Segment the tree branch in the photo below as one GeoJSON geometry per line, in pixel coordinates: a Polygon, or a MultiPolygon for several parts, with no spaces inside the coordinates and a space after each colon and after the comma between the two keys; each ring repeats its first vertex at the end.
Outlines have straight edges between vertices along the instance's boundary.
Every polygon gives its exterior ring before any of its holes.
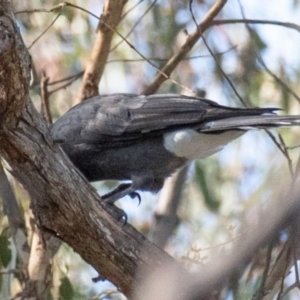
{"type": "Polygon", "coordinates": [[[51,260],[60,247],[61,243],[59,239],[40,230],[37,225],[33,224],[32,228],[33,232],[32,236],[31,249],[30,257],[28,267],[28,273],[29,277],[24,290],[23,295],[24,299],[28,299],[37,300],[46,298],[50,288],[51,279],[51,264],[52,260],[51,260]]]}
{"type": "MultiPolygon", "coordinates": [[[[202,300],[211,299],[214,292],[222,289],[232,275],[238,271],[239,272],[246,267],[253,255],[262,247],[274,239],[280,231],[290,225],[299,226],[299,211],[300,203],[298,195],[300,191],[294,191],[281,198],[285,200],[284,202],[277,200],[275,204],[265,210],[260,222],[254,226],[249,224],[249,230],[242,243],[239,241],[233,244],[229,253],[226,251],[222,251],[208,263],[199,265],[199,270],[191,275],[181,274],[181,270],[178,270],[177,266],[164,266],[156,270],[150,270],[150,276],[145,277],[146,281],[143,286],[142,293],[137,295],[136,299],[151,300],[149,299],[180,300],[202,300]]],[[[265,291],[269,291],[270,287],[278,281],[273,282],[273,271],[280,274],[282,280],[287,273],[291,264],[289,264],[290,246],[286,246],[286,251],[282,251],[281,255],[278,259],[279,269],[277,266],[271,270],[265,284],[265,291]],[[269,282],[269,276],[272,282],[269,282]]]]}
{"type": "Polygon", "coordinates": [[[107,0],[97,28],[97,34],[95,43],[91,53],[91,57],[89,62],[85,70],[82,83],[76,101],[78,103],[88,98],[99,95],[98,86],[110,51],[110,47],[113,35],[116,28],[121,18],[123,9],[128,0],[115,1],[113,0],[107,0]],[[105,25],[109,25],[109,27],[105,25]]]}
{"type": "Polygon", "coordinates": [[[202,21],[191,35],[189,35],[186,41],[182,46],[179,52],[173,55],[161,70],[161,71],[156,77],[153,82],[141,93],[147,95],[155,93],[163,82],[167,80],[170,75],[182,60],[196,43],[205,31],[209,28],[211,23],[214,18],[221,10],[224,6],[228,0],[218,0],[211,8],[202,21]]]}
{"type": "Polygon", "coordinates": [[[179,223],[179,219],[177,215],[177,210],[180,203],[182,191],[184,184],[185,184],[188,168],[187,166],[181,170],[177,172],[167,179],[165,183],[160,197],[158,210],[155,212],[154,221],[149,235],[150,239],[159,247],[164,248],[169,238],[179,223]]]}
{"type": "Polygon", "coordinates": [[[132,227],[117,221],[112,217],[113,212],[110,206],[101,201],[96,192],[71,163],[67,156],[52,141],[47,127],[33,106],[29,98],[30,59],[17,28],[10,15],[11,11],[4,6],[7,1],[0,0],[0,11],[3,12],[0,18],[0,155],[8,164],[11,172],[29,193],[32,201],[31,206],[39,226],[43,230],[52,234],[66,242],[101,274],[102,278],[107,278],[117,286],[125,295],[129,296],[134,288],[138,287],[140,278],[135,275],[138,266],[158,267],[165,261],[172,261],[169,256],[146,239],[132,227]]]}
{"type": "Polygon", "coordinates": [[[248,19],[224,19],[222,20],[214,20],[210,23],[209,27],[222,25],[229,24],[239,24],[237,23],[246,24],[254,24],[271,25],[280,26],[296,30],[296,31],[300,32],[300,26],[294,23],[269,20],[248,19]]]}
{"type": "Polygon", "coordinates": [[[7,177],[5,173],[1,161],[0,164],[0,196],[3,202],[4,212],[7,216],[12,236],[13,241],[15,245],[22,275],[21,281],[27,277],[27,270],[29,258],[29,246],[27,242],[27,234],[25,228],[25,223],[20,211],[17,201],[15,197],[12,189],[7,177]]]}

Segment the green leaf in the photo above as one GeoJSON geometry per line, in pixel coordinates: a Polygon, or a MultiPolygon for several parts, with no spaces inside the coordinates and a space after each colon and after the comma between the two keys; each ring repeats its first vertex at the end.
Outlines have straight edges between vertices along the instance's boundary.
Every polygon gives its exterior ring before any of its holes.
{"type": "Polygon", "coordinates": [[[7,227],[1,232],[0,239],[0,262],[3,267],[7,267],[9,263],[11,260],[11,253],[9,237],[10,237],[9,232],[9,228],[7,227]]]}
{"type": "Polygon", "coordinates": [[[64,300],[68,300],[73,298],[74,292],[73,287],[70,281],[67,277],[63,277],[61,281],[61,284],[59,290],[60,299],[64,300]]]}
{"type": "Polygon", "coordinates": [[[198,163],[196,166],[195,175],[197,183],[198,183],[201,190],[202,191],[204,200],[207,207],[213,211],[217,211],[219,209],[220,203],[217,199],[213,189],[208,186],[207,181],[206,174],[204,171],[203,167],[198,163]]]}

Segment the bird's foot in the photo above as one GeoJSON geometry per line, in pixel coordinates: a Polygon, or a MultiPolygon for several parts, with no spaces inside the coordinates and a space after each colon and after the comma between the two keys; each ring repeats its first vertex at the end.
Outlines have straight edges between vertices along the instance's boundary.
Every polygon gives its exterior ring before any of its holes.
{"type": "Polygon", "coordinates": [[[126,183],[124,184],[120,184],[117,188],[110,192],[102,196],[102,199],[108,203],[111,204],[113,204],[118,200],[123,197],[127,195],[131,197],[132,199],[134,198],[138,198],[139,206],[141,202],[141,196],[137,192],[132,189],[132,184],[126,183]]]}
{"type": "Polygon", "coordinates": [[[111,210],[110,210],[114,216],[117,220],[124,220],[124,226],[127,222],[128,218],[126,213],[121,209],[114,205],[115,202],[121,198],[127,195],[131,196],[132,197],[136,197],[136,193],[138,195],[139,201],[140,203],[140,198],[138,194],[136,192],[132,192],[131,189],[131,184],[120,184],[117,188],[110,192],[102,196],[102,198],[105,202],[109,204],[111,208],[111,210]]]}
{"type": "Polygon", "coordinates": [[[112,206],[109,202],[108,209],[111,214],[116,220],[124,222],[123,223],[123,225],[126,225],[128,220],[127,214],[123,210],[116,206],[112,204],[112,206]]]}
{"type": "Polygon", "coordinates": [[[111,206],[111,211],[115,218],[119,220],[124,219],[124,224],[128,223],[127,222],[127,214],[121,209],[115,206],[114,203],[121,198],[127,195],[131,197],[132,198],[138,198],[138,204],[140,205],[141,201],[141,197],[138,192],[133,191],[132,186],[132,184],[126,183],[122,184],[120,184],[117,188],[110,192],[102,196],[101,196],[103,200],[111,206]]]}

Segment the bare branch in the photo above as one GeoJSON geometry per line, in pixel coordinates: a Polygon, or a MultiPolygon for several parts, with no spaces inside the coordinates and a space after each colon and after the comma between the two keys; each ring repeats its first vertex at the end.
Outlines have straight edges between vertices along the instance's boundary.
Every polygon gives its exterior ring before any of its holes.
{"type": "Polygon", "coordinates": [[[28,275],[29,275],[23,295],[24,299],[45,299],[49,291],[51,279],[51,260],[61,244],[61,241],[57,238],[53,236],[43,232],[33,223],[33,230],[31,246],[31,250],[29,262],[28,267],[28,275]]]}
{"type": "Polygon", "coordinates": [[[4,170],[0,160],[0,196],[2,199],[4,208],[4,212],[7,216],[13,239],[17,252],[18,259],[20,263],[20,268],[23,274],[22,278],[27,278],[27,269],[29,258],[29,246],[27,242],[27,234],[24,220],[22,217],[17,201],[15,197],[12,189],[4,170]]]}
{"type": "Polygon", "coordinates": [[[286,297],[289,293],[290,292],[295,288],[299,288],[299,286],[297,282],[294,283],[287,288],[282,294],[279,299],[281,300],[286,299],[286,297]]]}
{"type": "Polygon", "coordinates": [[[158,210],[155,213],[155,217],[149,236],[151,241],[163,249],[172,233],[179,223],[179,219],[177,215],[177,210],[180,203],[182,191],[184,184],[185,184],[188,167],[186,167],[179,171],[172,176],[167,179],[165,183],[160,197],[158,210]]]}
{"type": "MultiPolygon", "coordinates": [[[[67,81],[66,83],[50,91],[47,92],[49,96],[59,90],[64,89],[70,85],[84,74],[84,70],[74,75],[54,81],[48,83],[48,86],[55,85],[67,81]]],[[[143,57],[142,59],[117,59],[109,60],[105,63],[107,64],[117,62],[126,62],[124,63],[137,62],[162,61],[164,62],[168,60],[167,58],[147,58],[146,61],[143,57]]],[[[198,56],[194,56],[183,58],[183,62],[185,60],[190,60],[202,58],[211,58],[211,55],[196,55],[198,56]]],[[[218,53],[214,53],[215,56],[223,55],[235,48],[236,47],[232,47],[227,50],[218,53]]],[[[170,78],[171,81],[175,84],[185,89],[190,91],[190,89],[186,87],[181,85],[177,82],[174,80],[170,78]]]]}
{"type": "MultiPolygon", "coordinates": [[[[205,37],[200,33],[202,35],[202,39],[206,47],[213,58],[218,68],[224,77],[227,81],[234,92],[234,93],[238,98],[241,103],[246,107],[250,107],[251,105],[251,104],[245,101],[239,94],[237,90],[234,85],[230,79],[224,71],[212,50],[208,44],[205,37]]],[[[193,13],[192,7],[192,3],[190,0],[190,10],[192,17],[193,21],[197,27],[197,23],[193,13]]],[[[199,30],[200,30],[198,26],[197,28],[199,30]]]]}
{"type": "MultiPolygon", "coordinates": [[[[219,256],[215,258],[208,263],[200,265],[199,272],[191,275],[182,275],[176,266],[165,265],[154,271],[150,269],[150,274],[147,278],[142,291],[135,299],[141,299],[145,300],[156,299],[172,300],[177,299],[183,300],[202,299],[209,299],[213,292],[223,287],[225,282],[236,272],[241,270],[247,265],[253,254],[261,247],[275,238],[280,229],[292,224],[298,224],[299,216],[299,208],[300,204],[298,191],[285,195],[284,202],[280,200],[280,208],[278,205],[279,201],[266,210],[260,222],[254,226],[252,226],[243,242],[238,242],[233,245],[230,254],[222,251],[219,256]]],[[[272,268],[265,284],[265,291],[270,291],[278,281],[285,277],[291,265],[290,254],[290,243],[288,242],[277,261],[276,265],[272,268]]]]}
{"type": "Polygon", "coordinates": [[[283,289],[284,280],[288,273],[293,263],[292,260],[291,250],[292,241],[291,237],[285,244],[278,256],[274,265],[270,271],[269,275],[265,283],[265,290],[268,291],[275,291],[271,294],[267,295],[262,299],[266,300],[273,299],[275,295],[274,295],[278,290],[279,289],[280,290],[278,296],[279,298],[281,294],[283,289]]]}
{"type": "MultiPolygon", "coordinates": [[[[275,74],[271,71],[265,63],[260,53],[257,48],[256,46],[255,49],[255,53],[259,62],[267,72],[272,77],[281,85],[292,95],[294,96],[296,100],[300,103],[300,97],[285,83],[275,74]]],[[[254,40],[253,30],[250,28],[249,23],[246,22],[246,28],[247,28],[249,33],[253,40],[254,40]]],[[[240,8],[242,13],[243,19],[246,19],[243,9],[239,1],[240,8]]]]}
{"type": "MultiPolygon", "coordinates": [[[[185,86],[180,84],[180,83],[173,79],[162,71],[144,55],[134,47],[134,45],[128,41],[125,37],[109,25],[110,24],[105,23],[102,21],[105,26],[120,37],[124,42],[140,56],[146,61],[153,67],[157,70],[159,74],[160,74],[167,79],[168,79],[178,86],[193,93],[193,91],[185,86]]],[[[89,11],[85,9],[75,5],[65,2],[65,6],[66,5],[77,8],[99,19],[98,17],[89,11]]]]}
{"type": "Polygon", "coordinates": [[[60,10],[67,5],[67,2],[61,2],[63,3],[59,3],[50,9],[36,9],[26,10],[18,11],[14,12],[15,16],[16,14],[31,13],[41,13],[39,12],[47,13],[51,13],[57,10],[60,10]]]}
{"type": "Polygon", "coordinates": [[[226,4],[227,0],[218,0],[211,8],[202,21],[197,27],[197,29],[190,35],[188,37],[186,41],[182,46],[179,52],[175,54],[170,58],[166,64],[161,70],[154,80],[142,93],[143,94],[147,95],[155,93],[163,82],[168,79],[171,73],[172,73],[179,63],[187,54],[196,43],[209,26],[212,21],[216,15],[220,12],[224,5],[226,4]]]}
{"type": "Polygon", "coordinates": [[[214,20],[210,23],[209,27],[222,25],[229,24],[240,24],[238,23],[245,24],[256,24],[269,25],[273,25],[280,26],[296,30],[297,31],[300,33],[300,25],[294,24],[296,23],[284,22],[270,20],[266,20],[248,19],[224,19],[222,20],[214,20]]]}
{"type": "Polygon", "coordinates": [[[49,79],[43,71],[41,81],[41,113],[44,118],[44,119],[48,125],[51,125],[52,123],[52,117],[50,112],[49,101],[48,83],[49,79]]]}
{"type": "MultiPolygon", "coordinates": [[[[187,87],[181,84],[162,71],[144,55],[134,47],[134,45],[129,42],[126,38],[107,23],[106,23],[102,20],[101,20],[101,24],[102,24],[108,28],[111,32],[116,34],[131,48],[140,56],[146,61],[153,67],[154,67],[161,76],[165,78],[166,79],[162,81],[164,81],[168,79],[181,88],[193,93],[193,91],[187,87]]],[[[43,12],[51,12],[61,8],[65,6],[68,6],[76,8],[81,10],[96,18],[100,20],[100,18],[91,12],[81,7],[67,2],[63,2],[53,8],[49,10],[41,10],[43,12]]],[[[79,98],[78,97],[75,103],[80,102],[79,98]]],[[[39,10],[34,10],[34,12],[38,12],[39,10]]],[[[98,95],[98,87],[97,89],[97,94],[94,95],[98,95]]],[[[221,1],[225,2],[228,0],[223,0],[221,1]]],[[[96,92],[96,87],[94,91],[96,92]]],[[[181,60],[183,59],[182,57],[181,60]]]]}
{"type": "MultiPolygon", "coordinates": [[[[158,0],[154,0],[146,10],[139,18],[136,22],[132,27],[130,31],[125,35],[125,38],[128,38],[129,36],[134,30],[137,26],[143,19],[148,12],[153,8],[157,1],[158,0]]],[[[112,47],[110,51],[111,52],[115,50],[115,49],[125,41],[123,40],[122,40],[112,47]]]]}
{"type": "Polygon", "coordinates": [[[139,1],[127,10],[122,16],[121,20],[122,20],[132,11],[140,5],[143,1],[144,0],[139,0],[139,1]]]}
{"type": "Polygon", "coordinates": [[[31,43],[32,44],[28,46],[28,49],[31,49],[32,46],[47,32],[54,24],[61,15],[59,13],[54,19],[41,34],[31,43]]]}
{"type": "Polygon", "coordinates": [[[54,81],[49,82],[48,84],[49,86],[54,85],[65,82],[66,81],[71,81],[76,80],[81,77],[84,73],[84,71],[82,71],[74,75],[70,76],[54,81]]]}
{"type": "MultiPolygon", "coordinates": [[[[128,63],[135,62],[145,62],[145,60],[143,59],[111,59],[113,60],[108,60],[107,63],[122,62],[130,62],[128,63]]],[[[207,54],[205,55],[196,55],[183,58],[182,61],[186,61],[193,60],[201,58],[213,58],[211,54],[207,54]]],[[[150,61],[164,62],[168,61],[168,58],[149,57],[147,59],[150,61]]],[[[234,47],[231,47],[227,50],[220,52],[214,53],[214,57],[223,55],[236,48],[236,46],[232,46],[234,47]]]]}
{"type": "Polygon", "coordinates": [[[112,39],[115,29],[120,21],[122,13],[124,7],[128,0],[117,1],[111,0],[107,0],[101,17],[97,29],[97,34],[93,49],[92,50],[90,60],[85,70],[82,83],[76,100],[76,103],[83,101],[83,100],[94,96],[99,95],[98,86],[104,70],[105,65],[110,49],[112,39]]]}
{"type": "Polygon", "coordinates": [[[49,96],[58,91],[59,90],[67,88],[69,86],[75,81],[83,76],[84,72],[85,71],[83,71],[71,76],[69,76],[65,78],[63,78],[59,80],[53,81],[47,84],[49,85],[47,86],[59,84],[63,82],[67,81],[67,82],[56,88],[48,92],[48,94],[49,96]]]}
{"type": "Polygon", "coordinates": [[[265,293],[265,284],[267,280],[269,272],[271,261],[272,256],[272,252],[274,245],[274,241],[271,241],[269,245],[268,244],[267,255],[265,264],[265,268],[264,270],[259,288],[255,295],[254,294],[253,300],[259,300],[263,298],[265,293]]]}

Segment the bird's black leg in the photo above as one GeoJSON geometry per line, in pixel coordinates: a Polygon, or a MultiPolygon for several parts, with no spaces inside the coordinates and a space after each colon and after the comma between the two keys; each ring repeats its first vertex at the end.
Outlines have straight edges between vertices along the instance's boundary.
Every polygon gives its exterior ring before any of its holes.
{"type": "Polygon", "coordinates": [[[101,196],[103,200],[112,205],[118,200],[123,197],[127,195],[130,195],[131,191],[131,186],[133,186],[129,183],[127,184],[120,184],[117,188],[106,194],[102,196],[101,196]]]}
{"type": "Polygon", "coordinates": [[[141,199],[140,194],[132,190],[132,184],[128,183],[124,183],[126,184],[120,184],[117,188],[110,192],[102,196],[102,199],[106,201],[107,203],[112,204],[121,198],[127,195],[128,195],[132,198],[133,198],[137,197],[140,205],[141,201],[141,199]]]}
{"type": "Polygon", "coordinates": [[[117,218],[120,219],[124,218],[125,220],[125,225],[127,222],[127,216],[125,212],[114,205],[115,202],[121,198],[127,195],[128,195],[132,198],[137,197],[140,205],[141,199],[140,195],[136,192],[132,190],[132,184],[128,183],[129,184],[120,184],[117,188],[110,192],[102,196],[102,199],[114,207],[114,213],[118,214],[117,215],[117,218]]]}

